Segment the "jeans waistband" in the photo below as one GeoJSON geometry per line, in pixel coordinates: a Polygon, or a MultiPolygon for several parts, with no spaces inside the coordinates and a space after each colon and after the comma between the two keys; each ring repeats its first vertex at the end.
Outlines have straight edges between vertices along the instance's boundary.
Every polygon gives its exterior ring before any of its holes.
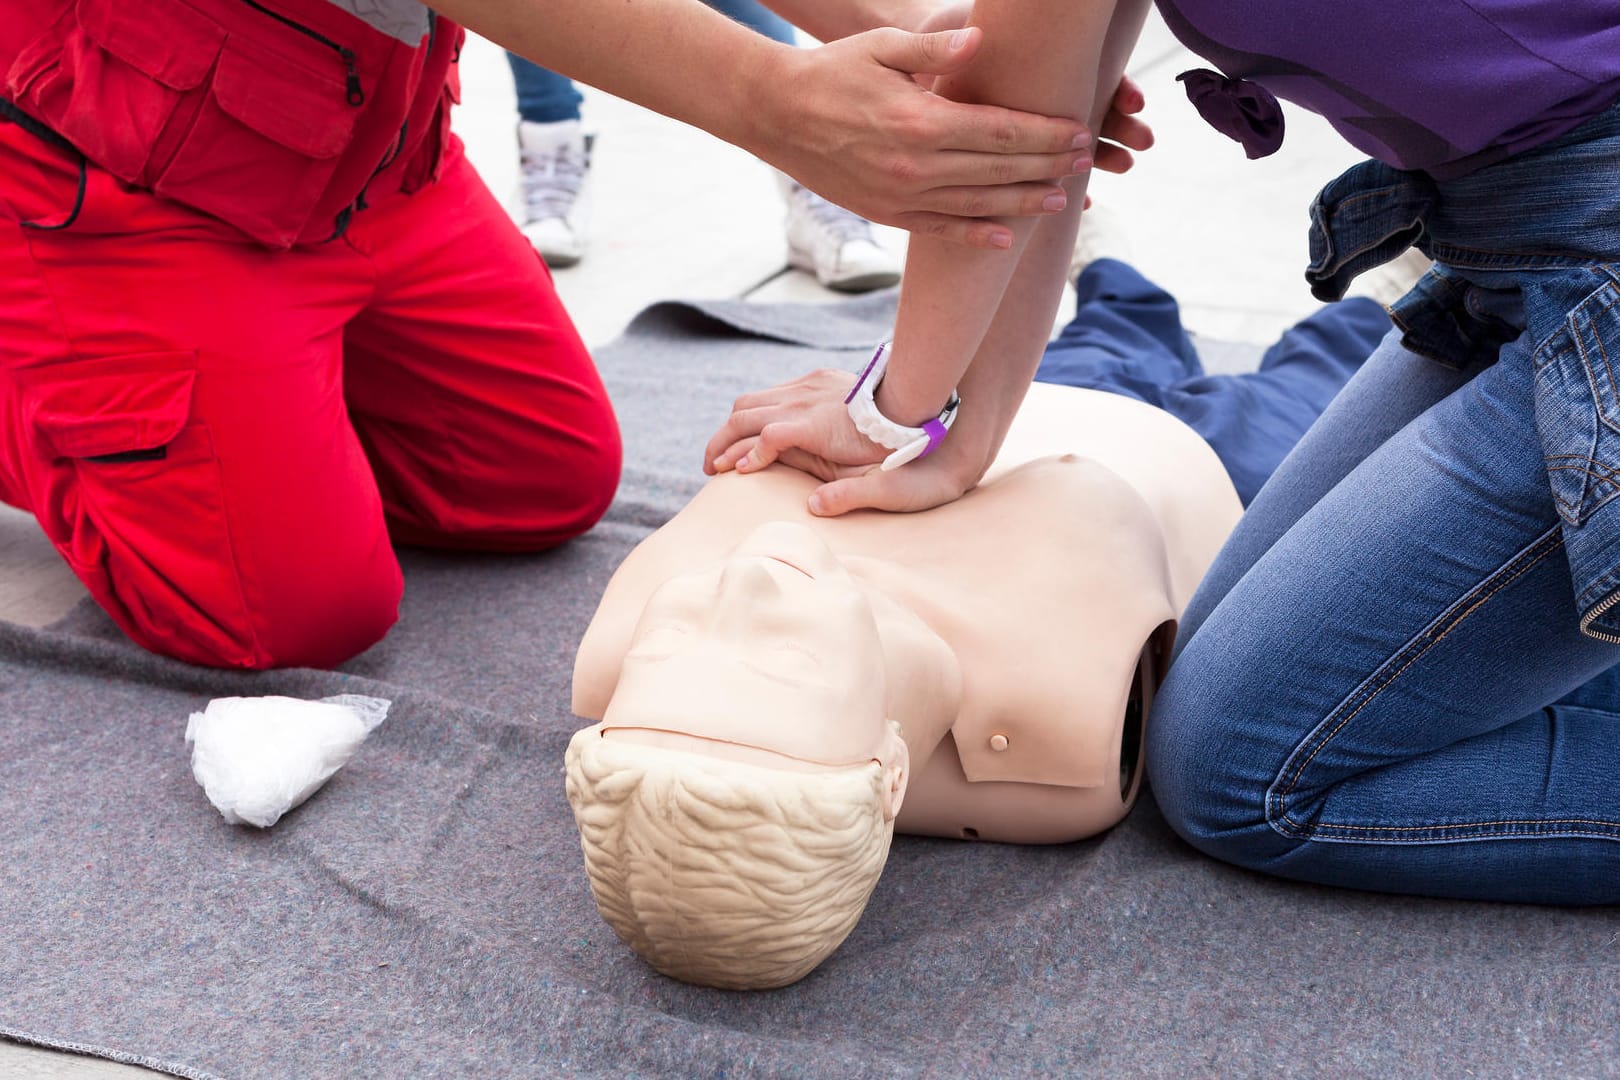
{"type": "Polygon", "coordinates": [[[1414,245],[1436,261],[1463,269],[1486,271],[1575,267],[1615,261],[1620,255],[1620,105],[1615,105],[1552,142],[1453,180],[1440,183],[1424,173],[1399,170],[1375,160],[1354,166],[1325,187],[1311,206],[1310,265],[1305,274],[1319,300],[1339,299],[1355,276],[1394,257],[1414,245]]]}

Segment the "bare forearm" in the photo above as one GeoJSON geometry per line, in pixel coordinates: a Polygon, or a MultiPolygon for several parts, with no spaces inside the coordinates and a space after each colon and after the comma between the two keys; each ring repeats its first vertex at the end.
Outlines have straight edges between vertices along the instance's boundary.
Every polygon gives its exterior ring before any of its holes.
{"type": "Polygon", "coordinates": [[[796,26],[822,41],[829,41],[882,26],[892,26],[904,29],[915,29],[940,6],[933,0],[790,0],[761,0],[762,4],[796,26]]]}
{"type": "Polygon", "coordinates": [[[776,69],[792,48],[773,41],[692,0],[617,0],[608,11],[599,0],[435,0],[435,9],[472,30],[541,65],[747,147],[754,141],[748,118],[757,114],[763,86],[781,78],[776,69]]]}
{"type": "MultiPolygon", "coordinates": [[[[1060,217],[1006,222],[1014,236],[1007,250],[966,250],[926,236],[912,237],[895,333],[894,358],[880,391],[879,405],[886,415],[903,423],[915,423],[936,413],[953,386],[960,387],[965,405],[952,439],[960,435],[992,455],[1034,372],[1055,314],[1087,177],[1083,174],[1064,181],[1070,204],[1060,217]]],[[[1099,127],[1145,15],[1147,0],[981,0],[973,19],[985,29],[987,54],[968,72],[944,82],[937,90],[951,97],[1066,113],[1099,127]]]]}

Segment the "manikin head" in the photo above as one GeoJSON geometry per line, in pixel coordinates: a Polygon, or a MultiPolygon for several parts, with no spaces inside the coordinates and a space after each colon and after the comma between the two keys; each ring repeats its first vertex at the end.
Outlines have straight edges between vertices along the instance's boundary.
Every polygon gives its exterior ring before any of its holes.
{"type": "Polygon", "coordinates": [[[770,988],[799,980],[837,947],[855,925],[883,867],[909,771],[907,748],[885,713],[887,693],[884,649],[869,596],[815,533],[800,524],[771,523],[754,530],[722,564],[665,582],[646,604],[603,721],[576,734],[566,756],[568,794],[580,828],[589,879],[600,911],[620,936],[662,973],[688,981],[727,988],[770,988]]]}

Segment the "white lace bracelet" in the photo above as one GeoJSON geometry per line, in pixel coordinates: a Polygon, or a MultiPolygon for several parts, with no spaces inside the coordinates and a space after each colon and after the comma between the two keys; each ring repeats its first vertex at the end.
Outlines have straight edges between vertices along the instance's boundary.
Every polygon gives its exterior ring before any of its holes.
{"type": "Polygon", "coordinates": [[[938,416],[917,427],[901,425],[890,420],[881,413],[875,403],[875,394],[887,367],[890,342],[879,345],[844,402],[858,431],[869,439],[893,451],[882,463],[882,470],[892,470],[931,453],[939,447],[956,418],[961,402],[955,390],[938,416]]]}

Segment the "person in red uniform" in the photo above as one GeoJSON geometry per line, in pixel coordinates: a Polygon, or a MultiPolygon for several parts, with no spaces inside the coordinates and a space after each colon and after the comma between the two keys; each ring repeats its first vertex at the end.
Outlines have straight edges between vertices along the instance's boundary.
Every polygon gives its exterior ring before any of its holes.
{"type": "MultiPolygon", "coordinates": [[[[141,646],[197,664],[249,668],[336,665],[379,640],[395,620],[403,583],[390,543],[501,551],[543,550],[587,530],[609,505],[621,466],[616,421],[600,380],[539,259],[476,175],[449,128],[462,26],[412,0],[0,0],[0,493],[0,499],[30,511],[98,603],[141,646]]],[[[872,217],[987,246],[1002,243],[1006,226],[988,215],[1044,212],[1052,177],[1087,165],[1078,124],[934,100],[906,76],[965,63],[978,38],[877,31],[808,53],[825,94],[796,93],[769,64],[794,64],[692,0],[626,6],[626,31],[663,19],[657,49],[686,48],[685,75],[653,76],[627,56],[610,63],[619,36],[592,26],[594,0],[455,0],[437,6],[542,61],[736,140],[872,217]],[[722,113],[730,93],[755,95],[746,131],[722,113]],[[717,90],[701,103],[690,88],[693,67],[715,72],[717,90]],[[815,127],[805,135],[769,123],[771,103],[815,127]]]]}

